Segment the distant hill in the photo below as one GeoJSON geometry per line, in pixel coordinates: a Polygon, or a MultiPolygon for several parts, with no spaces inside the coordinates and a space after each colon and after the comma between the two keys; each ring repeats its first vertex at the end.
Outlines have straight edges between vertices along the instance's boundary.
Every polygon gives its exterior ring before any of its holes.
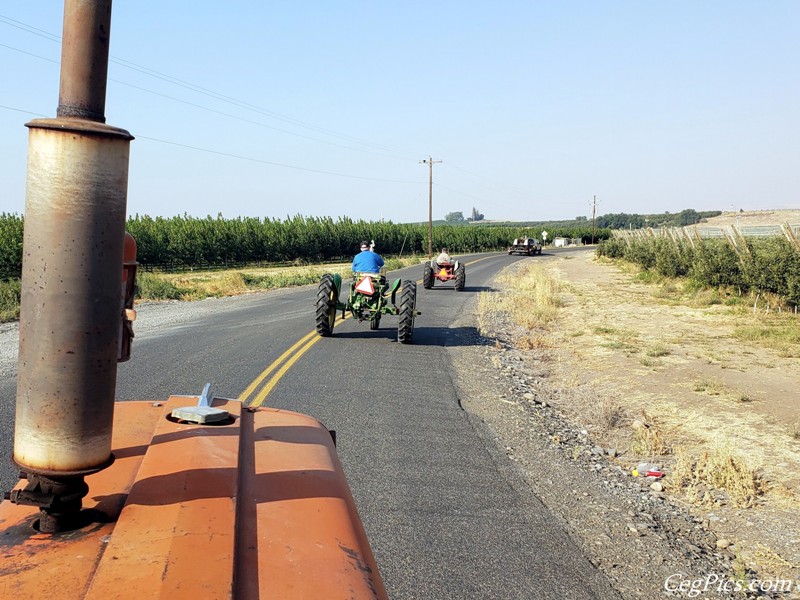
{"type": "Polygon", "coordinates": [[[796,225],[800,224],[800,209],[776,209],[774,210],[736,211],[729,211],[723,212],[717,216],[706,219],[704,222],[712,226],[738,225],[743,226],[776,225],[783,223],[787,223],[791,225],[796,225]]]}

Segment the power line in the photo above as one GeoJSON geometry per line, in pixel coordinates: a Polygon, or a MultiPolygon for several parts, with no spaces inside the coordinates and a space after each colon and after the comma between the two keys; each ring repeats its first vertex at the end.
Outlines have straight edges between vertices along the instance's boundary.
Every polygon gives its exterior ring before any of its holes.
{"type": "Polygon", "coordinates": [[[43,118],[47,118],[47,116],[42,114],[26,110],[16,108],[3,105],[0,105],[0,108],[21,113],[43,118]]]}
{"type": "MultiPolygon", "coordinates": [[[[193,150],[227,157],[242,160],[308,172],[362,180],[390,183],[411,184],[417,184],[421,182],[417,181],[384,179],[382,178],[374,178],[303,167],[240,155],[225,152],[151,137],[137,134],[136,139],[142,139],[193,150]]],[[[8,106],[0,105],[1,109],[28,114],[36,117],[47,118],[47,115],[31,111],[8,106]]]]}
{"type": "Polygon", "coordinates": [[[0,14],[0,22],[4,22],[8,25],[46,39],[60,43],[61,38],[48,32],[26,24],[6,16],[0,14]]]}
{"type": "MultiPolygon", "coordinates": [[[[364,140],[350,135],[334,131],[293,118],[217,92],[127,60],[111,56],[109,60],[113,63],[199,94],[248,110],[303,128],[332,137],[347,140],[353,143],[380,150],[411,160],[414,159],[410,155],[396,149],[364,140]]],[[[62,42],[60,37],[13,19],[4,15],[0,15],[0,21],[11,26],[54,42],[62,42]]],[[[8,48],[51,62],[56,62],[19,49],[6,46],[8,48]]],[[[323,143],[332,143],[301,135],[286,131],[288,133],[323,143]]],[[[160,95],[147,89],[131,85],[131,87],[160,95]]],[[[117,80],[109,79],[124,85],[130,85],[117,80]]],[[[183,101],[165,95],[172,100],[183,101]]],[[[228,113],[218,113],[230,117],[228,113]]],[[[355,149],[348,146],[341,146],[350,149],[355,149]]]]}
{"type": "Polygon", "coordinates": [[[111,78],[108,78],[109,81],[129,87],[192,107],[249,124],[309,140],[321,143],[378,156],[391,156],[349,146],[346,146],[332,141],[324,140],[272,126],[261,122],[248,119],[191,102],[152,90],[111,78]]]}
{"type": "MultiPolygon", "coordinates": [[[[113,78],[108,78],[111,82],[241,122],[320,143],[380,156],[411,159],[410,157],[389,147],[371,143],[356,137],[326,129],[252,104],[177,78],[134,62],[111,56],[110,61],[123,67],[219,101],[299,127],[366,147],[388,151],[394,154],[383,154],[306,135],[226,112],[113,78]]],[[[366,177],[308,168],[263,160],[190,145],[137,135],[139,138],[233,158],[321,174],[380,182],[401,183],[411,183],[415,182],[366,177]]],[[[61,37],[0,14],[0,22],[56,43],[61,43],[61,37]]],[[[481,202],[509,210],[509,207],[444,186],[437,182],[438,187],[481,202]]],[[[61,64],[59,61],[1,43],[2,47],[54,64],[61,64]]],[[[495,185],[490,179],[448,162],[447,166],[495,185]]],[[[2,108],[44,117],[38,113],[4,106],[2,108]]],[[[429,205],[432,204],[432,162],[429,183],[429,205]]],[[[494,189],[507,193],[524,195],[522,192],[495,187],[494,189]]],[[[480,186],[489,189],[493,188],[486,186],[480,186]]]]}
{"type": "MultiPolygon", "coordinates": [[[[109,77],[108,81],[135,89],[179,103],[212,113],[253,125],[269,129],[290,135],[317,142],[377,156],[392,157],[391,155],[378,153],[363,149],[341,144],[328,140],[324,140],[299,133],[276,127],[257,121],[251,120],[185,100],[159,92],[109,77]]],[[[0,43],[0,47],[4,47],[17,52],[31,56],[35,58],[55,64],[59,64],[59,61],[51,59],[17,48],[0,43]]]]}
{"type": "Polygon", "coordinates": [[[136,135],[137,139],[142,139],[212,154],[253,162],[319,174],[323,174],[355,179],[379,182],[409,184],[419,184],[419,181],[397,180],[374,178],[315,169],[307,168],[250,157],[179,143],[141,135],[136,135]]]}

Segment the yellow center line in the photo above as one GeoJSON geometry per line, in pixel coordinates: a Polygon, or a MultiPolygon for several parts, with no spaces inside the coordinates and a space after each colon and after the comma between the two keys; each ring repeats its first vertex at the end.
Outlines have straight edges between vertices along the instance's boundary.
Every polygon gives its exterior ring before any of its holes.
{"type": "Polygon", "coordinates": [[[261,406],[267,396],[286,372],[291,368],[296,361],[322,338],[318,336],[311,339],[299,350],[282,366],[262,389],[248,406],[255,407],[261,406]]]}
{"type": "MultiPolygon", "coordinates": [[[[248,406],[261,406],[264,400],[282,377],[295,362],[316,343],[321,339],[314,329],[294,344],[277,359],[266,368],[246,389],[239,397],[239,401],[248,406]],[[285,360],[285,363],[267,382],[252,402],[247,402],[249,397],[268,375],[281,365],[285,360]]],[[[340,316],[334,323],[334,327],[350,316],[346,315],[343,320],[340,316]]]]}
{"type": "Polygon", "coordinates": [[[316,334],[316,331],[312,331],[304,336],[287,350],[277,359],[271,364],[254,380],[250,384],[239,397],[239,400],[244,404],[253,392],[269,374],[273,371],[297,349],[301,345],[309,339],[312,335],[316,334]]]}
{"type": "MultiPolygon", "coordinates": [[[[261,406],[271,391],[283,376],[313,345],[319,341],[321,337],[312,337],[318,334],[315,329],[301,338],[274,361],[251,382],[238,398],[241,403],[250,407],[261,406]],[[278,369],[249,404],[248,399],[269,375],[278,369]]],[[[351,316],[348,314],[343,317],[338,317],[334,323],[334,327],[351,316]]],[[[494,256],[486,256],[464,264],[471,265],[494,256]]],[[[421,279],[416,281],[417,284],[423,283],[421,279]]]]}
{"type": "Polygon", "coordinates": [[[473,261],[471,261],[467,263],[465,263],[465,266],[471,265],[484,260],[491,258],[495,258],[496,256],[492,255],[494,256],[489,256],[480,258],[473,261]]]}

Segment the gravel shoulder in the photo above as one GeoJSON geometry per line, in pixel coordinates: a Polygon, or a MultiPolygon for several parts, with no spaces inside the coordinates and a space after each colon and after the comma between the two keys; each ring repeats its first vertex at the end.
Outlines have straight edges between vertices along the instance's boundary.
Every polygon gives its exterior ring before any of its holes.
{"type": "MultiPolygon", "coordinates": [[[[624,315],[635,321],[651,320],[658,331],[678,332],[679,323],[696,328],[696,319],[708,326],[707,336],[695,336],[696,344],[718,339],[718,352],[729,351],[730,323],[711,326],[705,316],[650,301],[651,296],[616,267],[597,264],[589,253],[573,260],[553,258],[545,264],[579,291],[566,300],[564,311],[570,323],[539,334],[552,341],[534,349],[520,349],[515,340],[531,336],[500,316],[483,323],[483,343],[449,348],[462,407],[500,450],[505,467],[512,469],[561,522],[585,554],[625,598],[686,597],[742,598],[750,597],[798,598],[800,532],[791,477],[783,480],[790,497],[785,502],[765,501],[746,509],[735,508],[722,499],[699,506],[668,486],[671,456],[641,457],[631,450],[631,419],[622,419],[613,427],[597,427],[598,422],[607,419],[609,389],[631,415],[636,406],[664,412],[669,400],[686,400],[686,376],[693,366],[709,368],[704,351],[695,362],[687,344],[673,355],[642,369],[639,356],[590,353],[585,347],[601,347],[605,328],[592,340],[587,329],[606,324],[599,316],[603,314],[618,328],[624,315]],[[792,581],[791,593],[736,591],[736,581],[752,582],[792,581]],[[667,475],[663,480],[632,476],[631,469],[642,460],[657,461],[667,475]],[[610,287],[626,287],[627,302],[608,294],[610,287]],[[707,588],[700,593],[689,591],[692,584],[707,588]],[[673,375],[680,366],[681,378],[673,375]]],[[[739,378],[749,376],[752,384],[771,376],[771,385],[781,385],[787,368],[794,377],[790,362],[763,356],[761,363],[745,355],[755,367],[731,371],[739,378]]],[[[792,412],[760,401],[747,409],[771,418],[772,434],[780,430],[779,418],[791,418],[792,412]]],[[[703,417],[693,406],[677,401],[670,403],[670,422],[703,417]]],[[[797,461],[797,448],[790,442],[776,448],[775,460],[797,461]]],[[[475,310],[467,309],[453,327],[476,326],[475,310]]],[[[724,373],[735,359],[735,353],[712,366],[724,373]]],[[[521,268],[524,260],[508,268],[521,268]]]]}

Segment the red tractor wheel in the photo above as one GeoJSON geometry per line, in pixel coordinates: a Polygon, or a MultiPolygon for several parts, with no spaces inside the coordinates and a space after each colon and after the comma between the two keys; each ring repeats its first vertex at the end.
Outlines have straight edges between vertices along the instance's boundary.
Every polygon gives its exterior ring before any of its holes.
{"type": "Polygon", "coordinates": [[[424,267],[423,278],[423,287],[426,289],[431,289],[434,285],[434,274],[433,269],[430,263],[426,263],[424,267]]]}
{"type": "Polygon", "coordinates": [[[455,291],[463,291],[465,287],[466,277],[465,266],[461,263],[455,271],[454,275],[455,291]]]}

